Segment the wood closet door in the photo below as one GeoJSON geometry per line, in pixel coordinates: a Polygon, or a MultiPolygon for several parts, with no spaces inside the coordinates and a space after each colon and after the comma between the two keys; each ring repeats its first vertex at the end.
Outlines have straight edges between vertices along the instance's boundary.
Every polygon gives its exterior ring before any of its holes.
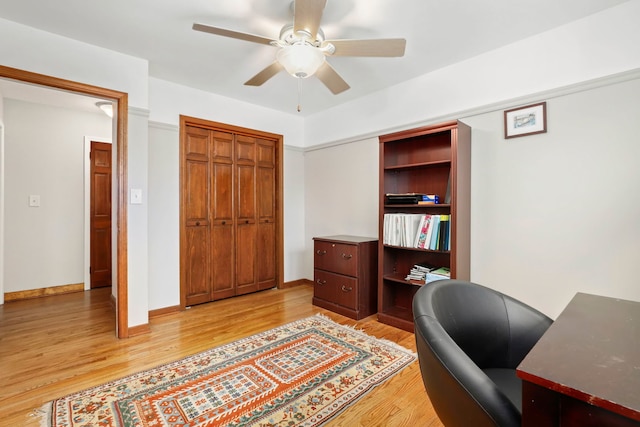
{"type": "Polygon", "coordinates": [[[256,193],[258,216],[256,251],[258,289],[263,290],[277,286],[276,271],[276,205],[275,198],[276,190],[275,165],[276,161],[275,141],[262,139],[258,139],[256,147],[257,157],[257,184],[256,193]]]}
{"type": "Polygon", "coordinates": [[[236,287],[237,294],[244,294],[257,291],[258,287],[256,277],[256,240],[257,236],[256,189],[256,138],[242,135],[236,135],[236,205],[237,209],[236,216],[237,221],[236,232],[236,287]]]}
{"type": "Polygon", "coordinates": [[[210,282],[210,233],[209,210],[210,179],[209,162],[210,132],[199,128],[187,127],[186,132],[184,152],[182,201],[183,205],[183,217],[185,230],[183,244],[183,254],[182,271],[184,284],[185,302],[187,306],[211,301],[212,297],[210,282]]]}
{"type": "Polygon", "coordinates": [[[211,253],[213,300],[223,299],[236,295],[235,276],[235,221],[233,188],[234,176],[234,134],[224,132],[212,131],[212,153],[211,171],[212,181],[211,208],[212,218],[211,253]]]}
{"type": "Polygon", "coordinates": [[[218,300],[278,286],[282,276],[281,162],[282,136],[181,116],[181,197],[181,305],[185,306],[218,300]]]}

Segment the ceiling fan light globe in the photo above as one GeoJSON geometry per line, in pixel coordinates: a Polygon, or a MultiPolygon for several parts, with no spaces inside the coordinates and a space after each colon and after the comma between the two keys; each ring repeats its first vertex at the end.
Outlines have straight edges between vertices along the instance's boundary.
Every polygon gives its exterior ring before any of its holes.
{"type": "Polygon", "coordinates": [[[276,56],[278,61],[285,68],[288,73],[297,78],[306,78],[312,76],[325,61],[325,55],[321,50],[313,46],[306,44],[295,44],[280,48],[276,56]]]}

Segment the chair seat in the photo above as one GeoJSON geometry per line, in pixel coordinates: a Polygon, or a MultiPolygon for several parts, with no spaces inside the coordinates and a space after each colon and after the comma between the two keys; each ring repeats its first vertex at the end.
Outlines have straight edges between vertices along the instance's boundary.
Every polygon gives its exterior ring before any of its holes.
{"type": "Polygon", "coordinates": [[[522,413],[522,382],[520,378],[518,378],[515,369],[503,369],[494,368],[490,369],[483,369],[483,371],[509,399],[518,409],[522,413]]]}

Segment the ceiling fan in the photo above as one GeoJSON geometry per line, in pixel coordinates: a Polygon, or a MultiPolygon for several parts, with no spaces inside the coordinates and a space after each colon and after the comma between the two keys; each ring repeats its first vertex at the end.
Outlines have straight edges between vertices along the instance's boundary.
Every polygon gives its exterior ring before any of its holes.
{"type": "Polygon", "coordinates": [[[260,86],[283,69],[296,78],[305,78],[316,75],[325,86],[334,94],[339,94],[350,87],[331,65],[324,59],[329,56],[392,57],[400,57],[404,55],[406,39],[376,39],[354,40],[348,39],[326,40],[320,23],[327,0],[293,0],[293,24],[288,24],[283,27],[277,40],[265,37],[197,23],[193,23],[193,29],[199,31],[261,44],[270,45],[278,48],[275,61],[247,81],[245,85],[260,86]]]}

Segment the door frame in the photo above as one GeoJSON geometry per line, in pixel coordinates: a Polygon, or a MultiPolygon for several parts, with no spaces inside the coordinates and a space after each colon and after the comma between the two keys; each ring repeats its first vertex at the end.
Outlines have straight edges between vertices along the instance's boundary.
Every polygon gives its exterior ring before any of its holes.
{"type": "MultiPolygon", "coordinates": [[[[4,66],[0,65],[0,77],[37,85],[110,100],[115,103],[114,116],[115,131],[112,136],[115,140],[117,153],[115,169],[113,176],[116,181],[117,193],[114,201],[116,210],[116,263],[117,269],[116,274],[116,337],[121,338],[129,337],[128,316],[128,293],[127,212],[127,164],[128,158],[127,143],[128,97],[127,93],[45,75],[4,66]]],[[[0,242],[4,242],[4,233],[0,238],[0,242]]],[[[0,232],[4,232],[1,224],[0,232]]]]}

